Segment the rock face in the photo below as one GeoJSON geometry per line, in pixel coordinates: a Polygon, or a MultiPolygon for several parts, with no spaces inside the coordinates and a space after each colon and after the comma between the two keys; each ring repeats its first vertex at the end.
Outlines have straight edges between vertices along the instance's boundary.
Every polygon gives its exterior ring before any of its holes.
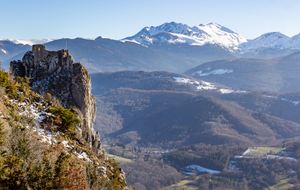
{"type": "Polygon", "coordinates": [[[23,57],[22,61],[12,61],[10,64],[10,70],[15,77],[19,76],[24,77],[26,76],[30,78],[30,85],[32,86],[32,90],[41,95],[44,96],[49,93],[57,99],[64,108],[73,108],[77,113],[81,122],[77,128],[82,140],[83,137],[86,140],[97,154],[100,154],[102,149],[101,145],[99,132],[95,133],[93,126],[96,115],[96,105],[94,96],[91,93],[91,80],[88,72],[81,63],[75,63],[73,57],[69,54],[68,50],[51,51],[47,51],[44,45],[33,45],[32,50],[27,52],[23,57]]]}

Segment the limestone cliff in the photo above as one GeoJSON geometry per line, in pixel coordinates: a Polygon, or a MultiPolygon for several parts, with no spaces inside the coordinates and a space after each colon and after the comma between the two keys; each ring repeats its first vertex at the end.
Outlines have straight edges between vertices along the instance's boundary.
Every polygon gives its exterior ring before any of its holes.
{"type": "Polygon", "coordinates": [[[47,51],[44,45],[34,45],[32,51],[28,51],[23,57],[22,61],[12,61],[10,64],[10,69],[14,77],[20,76],[24,77],[26,76],[30,78],[30,85],[32,86],[32,90],[41,95],[44,96],[49,93],[57,99],[64,108],[72,108],[76,110],[81,122],[77,128],[78,133],[81,135],[81,139],[85,139],[97,154],[100,154],[102,150],[99,133],[94,131],[93,125],[95,121],[96,113],[96,105],[94,96],[91,93],[91,80],[88,72],[81,63],[75,63],[73,57],[69,54],[68,50],[51,51],[47,51]]]}

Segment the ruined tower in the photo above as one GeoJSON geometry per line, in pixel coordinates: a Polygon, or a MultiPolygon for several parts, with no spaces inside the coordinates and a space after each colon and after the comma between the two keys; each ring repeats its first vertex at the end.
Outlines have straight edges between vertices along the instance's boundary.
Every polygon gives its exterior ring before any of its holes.
{"type": "Polygon", "coordinates": [[[37,44],[32,46],[32,51],[34,55],[34,64],[36,64],[43,60],[46,56],[48,52],[49,51],[47,51],[45,46],[41,44],[37,44]]]}

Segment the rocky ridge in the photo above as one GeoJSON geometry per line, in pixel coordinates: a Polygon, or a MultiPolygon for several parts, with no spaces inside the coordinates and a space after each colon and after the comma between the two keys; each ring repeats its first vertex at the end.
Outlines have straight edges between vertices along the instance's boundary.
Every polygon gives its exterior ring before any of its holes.
{"type": "Polygon", "coordinates": [[[47,93],[49,93],[58,100],[61,105],[66,108],[71,108],[75,110],[81,122],[77,127],[77,135],[79,133],[82,144],[85,139],[93,149],[94,152],[98,154],[104,153],[101,145],[99,132],[95,132],[93,125],[95,121],[96,113],[96,105],[94,96],[91,93],[91,80],[88,72],[81,63],[75,63],[73,57],[69,54],[68,50],[51,51],[47,51],[43,45],[34,45],[32,51],[28,51],[23,57],[22,61],[12,61],[10,64],[10,69],[13,76],[28,77],[30,78],[30,84],[33,91],[45,97],[47,93]],[[36,50],[37,47],[39,52],[41,47],[42,57],[36,50]]]}

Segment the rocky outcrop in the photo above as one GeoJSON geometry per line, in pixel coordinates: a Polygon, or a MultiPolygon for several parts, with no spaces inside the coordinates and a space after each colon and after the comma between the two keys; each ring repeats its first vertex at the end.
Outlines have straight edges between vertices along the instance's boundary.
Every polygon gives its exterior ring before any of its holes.
{"type": "Polygon", "coordinates": [[[32,51],[28,51],[23,57],[22,61],[12,61],[10,64],[10,69],[14,77],[20,76],[24,77],[26,76],[30,78],[30,83],[32,90],[41,95],[44,96],[49,93],[57,99],[64,108],[73,108],[77,113],[81,122],[77,128],[78,132],[81,136],[81,138],[86,140],[97,154],[100,154],[102,150],[99,133],[94,131],[93,125],[95,121],[96,113],[96,105],[94,96],[91,93],[91,80],[88,72],[81,63],[75,63],[73,57],[69,54],[68,50],[51,51],[47,51],[44,45],[34,45],[32,51]]]}

